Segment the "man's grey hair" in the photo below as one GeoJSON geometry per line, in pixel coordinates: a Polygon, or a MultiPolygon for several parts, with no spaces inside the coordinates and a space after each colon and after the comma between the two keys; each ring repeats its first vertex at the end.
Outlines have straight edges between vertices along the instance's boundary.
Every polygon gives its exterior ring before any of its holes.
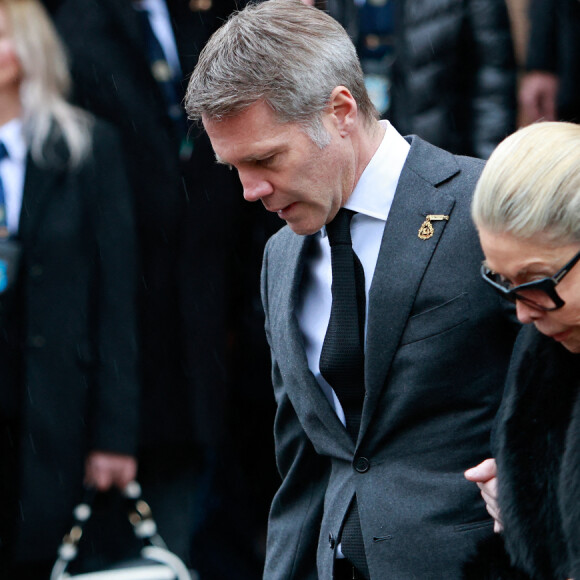
{"type": "Polygon", "coordinates": [[[580,242],[580,126],[572,123],[554,122],[541,122],[519,130],[500,143],[485,166],[476,188],[472,205],[472,216],[477,226],[494,233],[507,233],[525,239],[541,236],[558,245],[564,245],[580,242]]]}
{"type": "Polygon", "coordinates": [[[347,34],[340,24],[321,10],[304,5],[300,0],[268,0],[260,4],[251,5],[233,15],[211,38],[203,50],[190,80],[185,100],[186,111],[192,120],[200,120],[202,116],[214,120],[234,116],[259,101],[267,103],[275,113],[280,122],[295,122],[301,124],[309,136],[322,148],[328,143],[328,136],[321,122],[321,118],[329,103],[332,91],[338,86],[344,86],[350,91],[364,120],[369,123],[378,116],[366,91],[363,75],[355,48],[347,34]]]}

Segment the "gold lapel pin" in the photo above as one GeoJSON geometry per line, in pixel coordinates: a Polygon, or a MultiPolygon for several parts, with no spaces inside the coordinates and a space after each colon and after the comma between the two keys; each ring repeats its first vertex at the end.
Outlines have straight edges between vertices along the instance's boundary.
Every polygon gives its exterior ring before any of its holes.
{"type": "Polygon", "coordinates": [[[449,215],[443,215],[431,214],[426,216],[425,220],[419,229],[418,233],[418,237],[423,240],[426,240],[432,237],[434,233],[434,229],[431,221],[438,221],[449,220],[449,215]]]}

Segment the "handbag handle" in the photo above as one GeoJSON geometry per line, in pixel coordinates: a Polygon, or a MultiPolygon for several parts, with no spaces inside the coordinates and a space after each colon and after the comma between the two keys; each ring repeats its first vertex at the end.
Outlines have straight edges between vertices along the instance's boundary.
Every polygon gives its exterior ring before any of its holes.
{"type": "MultiPolygon", "coordinates": [[[[178,580],[191,580],[191,575],[180,558],[168,550],[165,543],[157,531],[157,526],[149,506],[141,497],[141,485],[136,481],[131,481],[121,492],[129,503],[128,518],[136,537],[144,543],[142,551],[143,557],[162,563],[173,569],[178,580]]],[[[70,530],[64,537],[58,551],[58,558],[53,567],[50,580],[62,580],[67,567],[78,556],[78,546],[83,534],[83,528],[92,515],[92,506],[97,493],[96,488],[86,488],[83,500],[73,508],[73,524],[70,530]]]]}

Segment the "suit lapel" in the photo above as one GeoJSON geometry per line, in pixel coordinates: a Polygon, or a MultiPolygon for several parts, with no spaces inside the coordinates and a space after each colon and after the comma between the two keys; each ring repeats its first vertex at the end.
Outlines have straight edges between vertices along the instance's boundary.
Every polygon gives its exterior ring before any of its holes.
{"type": "Polygon", "coordinates": [[[441,214],[451,216],[454,199],[434,187],[459,172],[457,163],[452,155],[428,144],[415,137],[400,179],[384,231],[379,255],[369,295],[369,314],[367,330],[367,347],[365,359],[365,379],[367,392],[361,424],[361,436],[368,426],[385,382],[402,334],[405,327],[424,273],[436,248],[447,222],[441,221],[433,223],[434,233],[430,239],[423,240],[418,237],[418,230],[428,214],[441,214]]]}
{"type": "Polygon", "coordinates": [[[303,273],[304,263],[312,237],[292,235],[281,256],[277,260],[278,270],[274,268],[268,274],[271,280],[275,280],[271,293],[276,299],[270,303],[270,325],[277,330],[272,336],[275,341],[274,350],[281,361],[288,361],[295,380],[288,382],[288,392],[295,406],[304,406],[305,410],[316,409],[319,418],[327,430],[331,433],[334,440],[347,447],[352,447],[353,444],[331,405],[308,366],[308,362],[304,346],[303,336],[299,328],[296,312],[299,296],[299,289],[303,273]]]}

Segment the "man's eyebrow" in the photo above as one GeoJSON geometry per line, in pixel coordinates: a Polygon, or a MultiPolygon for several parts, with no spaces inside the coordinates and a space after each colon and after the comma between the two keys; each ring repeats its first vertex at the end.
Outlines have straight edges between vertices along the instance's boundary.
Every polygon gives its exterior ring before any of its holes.
{"type": "MultiPolygon", "coordinates": [[[[260,161],[272,157],[280,152],[280,147],[273,147],[273,148],[254,154],[249,155],[239,160],[238,159],[238,163],[250,163],[260,161]]],[[[228,165],[232,165],[231,163],[224,161],[216,152],[215,156],[217,164],[228,165]]]]}

